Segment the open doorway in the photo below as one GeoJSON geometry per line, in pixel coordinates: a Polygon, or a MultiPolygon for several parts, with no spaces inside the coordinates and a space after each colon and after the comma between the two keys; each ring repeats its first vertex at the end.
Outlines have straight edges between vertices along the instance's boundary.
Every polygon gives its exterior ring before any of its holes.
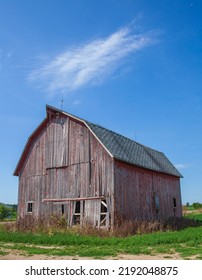
{"type": "Polygon", "coordinates": [[[82,222],[85,210],[85,201],[74,201],[74,205],[75,209],[74,207],[75,210],[73,216],[73,224],[76,225],[81,224],[82,226],[82,222]]]}
{"type": "Polygon", "coordinates": [[[102,200],[101,201],[101,207],[100,220],[100,224],[101,228],[103,225],[103,227],[107,226],[108,214],[108,209],[106,199],[102,200]]]}

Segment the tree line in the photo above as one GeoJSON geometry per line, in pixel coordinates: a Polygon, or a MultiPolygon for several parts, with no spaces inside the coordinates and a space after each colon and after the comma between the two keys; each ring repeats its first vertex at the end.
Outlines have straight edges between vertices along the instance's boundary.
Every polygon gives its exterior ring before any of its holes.
{"type": "Polygon", "coordinates": [[[192,203],[194,204],[189,204],[189,202],[187,202],[186,205],[186,207],[190,207],[196,210],[202,208],[202,203],[196,202],[192,203]]]}

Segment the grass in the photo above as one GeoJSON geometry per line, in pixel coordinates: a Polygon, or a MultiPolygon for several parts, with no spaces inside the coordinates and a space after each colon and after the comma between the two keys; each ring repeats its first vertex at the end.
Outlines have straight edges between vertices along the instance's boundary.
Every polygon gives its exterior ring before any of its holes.
{"type": "Polygon", "coordinates": [[[67,255],[72,256],[99,257],[101,258],[107,256],[116,256],[119,254],[142,254],[153,255],[161,253],[168,255],[176,252],[180,254],[182,258],[188,258],[197,255],[197,258],[202,259],[202,227],[198,227],[196,228],[188,228],[180,231],[160,232],[149,234],[138,235],[127,237],[104,237],[80,235],[69,232],[64,233],[60,232],[56,232],[49,236],[44,233],[38,234],[29,233],[9,232],[0,231],[0,240],[1,250],[6,249],[13,249],[22,251],[29,255],[36,254],[54,255],[61,256],[67,255]]]}
{"type": "Polygon", "coordinates": [[[0,256],[4,255],[8,254],[7,253],[1,250],[0,251],[0,256]]]}
{"type": "MultiPolygon", "coordinates": [[[[88,235],[71,229],[66,229],[65,231],[61,231],[37,232],[38,233],[11,231],[5,229],[5,225],[0,225],[0,255],[8,254],[9,250],[11,251],[16,250],[26,255],[35,255],[39,254],[55,256],[89,257],[100,258],[111,256],[115,257],[120,254],[142,254],[149,255],[164,254],[166,258],[171,258],[173,254],[177,253],[184,259],[188,259],[193,258],[198,259],[202,259],[202,226],[190,227],[176,231],[157,232],[145,234],[138,234],[126,237],[106,236],[97,236],[93,234],[88,235]]],[[[202,213],[194,213],[186,216],[187,218],[202,221],[202,213]]]]}
{"type": "Polygon", "coordinates": [[[192,213],[185,216],[188,217],[186,218],[192,219],[196,221],[202,221],[202,213],[192,213]]]}

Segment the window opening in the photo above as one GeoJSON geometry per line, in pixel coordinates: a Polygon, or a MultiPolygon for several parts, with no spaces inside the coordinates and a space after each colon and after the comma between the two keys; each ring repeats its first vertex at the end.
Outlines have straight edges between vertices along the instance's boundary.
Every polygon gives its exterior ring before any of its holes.
{"type": "Polygon", "coordinates": [[[75,212],[75,214],[78,213],[80,214],[80,201],[76,201],[75,212]]]}
{"type": "Polygon", "coordinates": [[[177,206],[176,202],[176,198],[173,198],[173,214],[175,217],[176,213],[176,206],[177,206]]]}
{"type": "Polygon", "coordinates": [[[62,203],[61,208],[62,215],[64,215],[64,203],[63,205],[62,203]]]}
{"type": "Polygon", "coordinates": [[[32,202],[28,202],[27,205],[27,213],[32,213],[33,211],[33,203],[32,202]]]}
{"type": "Polygon", "coordinates": [[[73,224],[80,224],[81,216],[81,201],[75,201],[76,205],[75,206],[75,212],[73,216],[73,224]]]}

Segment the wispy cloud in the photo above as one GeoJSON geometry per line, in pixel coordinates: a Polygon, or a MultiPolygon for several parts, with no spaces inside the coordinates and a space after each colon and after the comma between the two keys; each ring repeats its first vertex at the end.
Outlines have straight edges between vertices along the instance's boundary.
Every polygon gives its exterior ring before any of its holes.
{"type": "Polygon", "coordinates": [[[175,164],[175,167],[178,169],[185,169],[190,167],[190,164],[186,163],[183,163],[179,164],[175,164]]]}
{"type": "Polygon", "coordinates": [[[131,26],[123,28],[105,38],[94,40],[84,45],[67,49],[66,51],[49,60],[43,65],[42,65],[31,73],[30,78],[33,81],[41,82],[49,92],[58,92],[58,90],[68,91],[72,91],[80,88],[86,86],[103,83],[105,79],[119,67],[122,60],[131,54],[136,52],[154,43],[155,41],[154,37],[151,32],[146,34],[135,34],[131,26]]]}
{"type": "Polygon", "coordinates": [[[80,105],[81,103],[81,101],[80,100],[76,100],[71,104],[74,105],[80,105]]]}

